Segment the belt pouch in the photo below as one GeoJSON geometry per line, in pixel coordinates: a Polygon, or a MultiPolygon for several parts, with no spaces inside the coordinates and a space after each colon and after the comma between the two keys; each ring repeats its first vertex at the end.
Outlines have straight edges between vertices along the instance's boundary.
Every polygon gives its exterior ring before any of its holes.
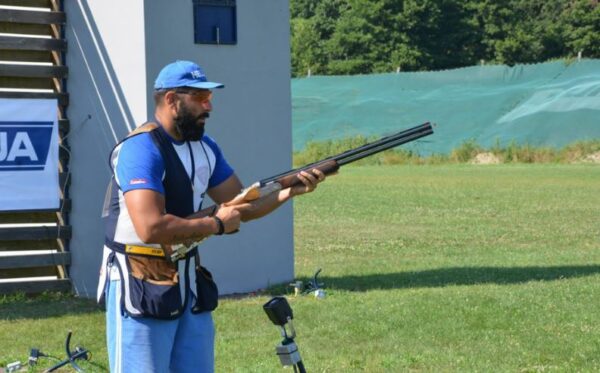
{"type": "Polygon", "coordinates": [[[198,313],[216,310],[218,304],[218,289],[216,284],[213,279],[212,275],[205,267],[201,266],[198,253],[196,251],[195,260],[196,288],[197,299],[192,309],[192,313],[198,313]]]}
{"type": "Polygon", "coordinates": [[[173,319],[178,317],[181,313],[184,307],[179,284],[179,277],[176,263],[172,263],[164,259],[133,255],[126,255],[127,259],[129,281],[129,296],[132,306],[140,311],[142,316],[160,319],[173,319]]]}

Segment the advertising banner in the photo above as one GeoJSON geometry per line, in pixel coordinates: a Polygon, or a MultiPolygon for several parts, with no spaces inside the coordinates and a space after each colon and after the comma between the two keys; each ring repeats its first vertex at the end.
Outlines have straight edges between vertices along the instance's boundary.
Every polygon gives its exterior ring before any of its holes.
{"type": "Polygon", "coordinates": [[[58,122],[57,101],[53,99],[0,99],[0,211],[33,210],[58,209],[60,201],[58,155],[58,122]]]}

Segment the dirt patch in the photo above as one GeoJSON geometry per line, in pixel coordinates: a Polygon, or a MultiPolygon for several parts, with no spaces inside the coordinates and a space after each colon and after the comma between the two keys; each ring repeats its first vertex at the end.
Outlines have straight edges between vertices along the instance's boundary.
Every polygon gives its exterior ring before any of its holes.
{"type": "Polygon", "coordinates": [[[600,151],[593,153],[586,156],[583,160],[585,162],[596,163],[600,163],[600,151]]]}
{"type": "Polygon", "coordinates": [[[470,162],[472,164],[497,164],[501,163],[501,161],[499,157],[490,152],[486,152],[484,153],[480,153],[475,156],[470,162]]]}

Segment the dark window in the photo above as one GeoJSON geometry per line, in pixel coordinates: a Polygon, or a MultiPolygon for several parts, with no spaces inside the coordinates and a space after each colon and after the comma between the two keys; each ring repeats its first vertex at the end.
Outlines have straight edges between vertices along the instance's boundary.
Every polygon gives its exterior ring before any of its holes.
{"type": "Polygon", "coordinates": [[[194,39],[196,44],[236,44],[237,38],[236,13],[236,0],[193,0],[194,12],[194,39]]]}

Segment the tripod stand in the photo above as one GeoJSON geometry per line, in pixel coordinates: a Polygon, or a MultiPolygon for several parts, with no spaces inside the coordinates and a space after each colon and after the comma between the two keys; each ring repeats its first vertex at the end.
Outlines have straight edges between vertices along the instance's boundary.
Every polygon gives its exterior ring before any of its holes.
{"type": "Polygon", "coordinates": [[[306,373],[306,371],[303,364],[296,344],[294,340],[296,333],[292,323],[293,313],[285,297],[275,297],[262,306],[269,318],[274,324],[280,327],[282,336],[284,337],[283,341],[276,347],[276,352],[283,366],[293,366],[294,372],[297,373],[306,373]],[[289,335],[286,329],[286,325],[289,325],[290,333],[289,335]]]}

